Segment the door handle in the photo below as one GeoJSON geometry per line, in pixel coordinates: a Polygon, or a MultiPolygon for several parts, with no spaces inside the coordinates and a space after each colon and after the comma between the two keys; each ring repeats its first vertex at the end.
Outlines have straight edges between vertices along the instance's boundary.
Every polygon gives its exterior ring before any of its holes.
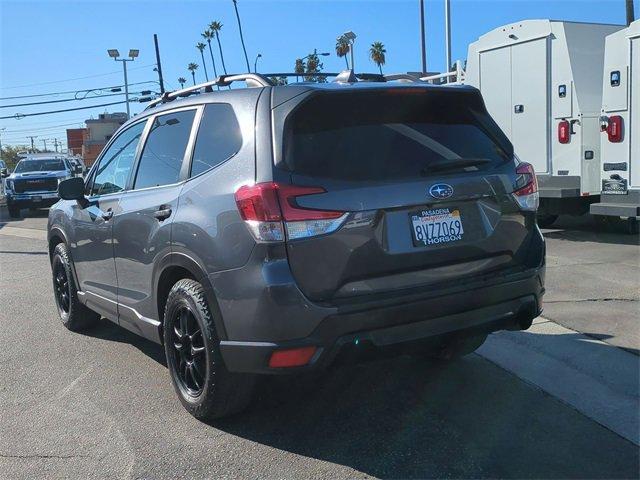
{"type": "Polygon", "coordinates": [[[109,221],[113,216],[113,210],[110,208],[101,214],[101,216],[104,221],[109,221]]]}
{"type": "Polygon", "coordinates": [[[170,216],[172,212],[171,208],[167,205],[163,205],[159,207],[160,208],[153,213],[154,217],[160,221],[164,221],[166,219],[170,216]]]}

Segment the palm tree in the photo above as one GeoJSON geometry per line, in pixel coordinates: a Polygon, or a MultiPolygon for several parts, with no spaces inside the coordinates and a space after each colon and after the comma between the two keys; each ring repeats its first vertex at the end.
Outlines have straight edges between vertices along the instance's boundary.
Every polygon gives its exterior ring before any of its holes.
{"type": "Polygon", "coordinates": [[[178,80],[179,84],[180,82],[181,88],[184,88],[184,84],[186,83],[186,79],[183,77],[179,77],[178,80]]]}
{"type": "Polygon", "coordinates": [[[379,42],[374,42],[371,46],[369,52],[370,58],[379,68],[381,76],[382,74],[382,65],[384,65],[386,60],[386,50],[383,43],[379,42]]]}
{"type": "Polygon", "coordinates": [[[237,19],[242,47],[243,49],[247,67],[247,72],[251,72],[249,62],[245,45],[243,36],[241,23],[238,10],[237,4],[237,0],[233,0],[233,2],[237,19]]]}
{"type": "Polygon", "coordinates": [[[218,44],[224,73],[226,76],[227,72],[226,66],[225,64],[219,34],[223,26],[222,22],[217,21],[213,21],[209,26],[210,31],[214,34],[218,44]]]}
{"type": "MultiPolygon", "coordinates": [[[[304,75],[306,66],[304,60],[303,60],[299,58],[295,60],[294,72],[298,75],[304,75]]],[[[296,76],[296,81],[299,81],[298,76],[296,76]]]]}
{"type": "Polygon", "coordinates": [[[201,34],[203,38],[207,41],[213,66],[213,71],[216,78],[218,76],[215,62],[213,52],[211,48],[211,40],[215,37],[214,33],[210,30],[206,29],[204,33],[201,34]]]}
{"type": "Polygon", "coordinates": [[[189,63],[187,68],[191,73],[193,81],[194,86],[196,85],[195,76],[195,72],[198,68],[199,66],[195,63],[189,63]]]}
{"type": "Polygon", "coordinates": [[[208,74],[205,61],[203,52],[206,47],[206,44],[200,42],[196,44],[196,48],[200,51],[204,69],[206,81],[209,81],[208,74]]]}
{"type": "Polygon", "coordinates": [[[338,57],[344,57],[345,59],[347,69],[349,69],[349,65],[347,56],[350,52],[351,46],[350,42],[342,35],[338,37],[337,36],[335,49],[338,57]]]}

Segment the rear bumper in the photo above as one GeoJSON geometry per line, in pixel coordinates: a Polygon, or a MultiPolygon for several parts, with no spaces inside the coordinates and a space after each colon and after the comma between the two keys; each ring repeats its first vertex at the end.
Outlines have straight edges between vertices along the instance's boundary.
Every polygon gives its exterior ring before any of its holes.
{"type": "Polygon", "coordinates": [[[539,187],[539,194],[541,198],[575,198],[581,196],[581,190],[580,177],[564,175],[563,176],[555,175],[542,174],[537,176],[539,187]]]}
{"type": "Polygon", "coordinates": [[[307,337],[284,341],[245,341],[223,340],[220,345],[222,356],[227,368],[234,372],[282,374],[299,372],[323,368],[331,364],[338,354],[346,348],[372,348],[382,350],[392,346],[395,352],[414,348],[417,343],[450,334],[462,334],[481,331],[490,332],[505,329],[527,329],[534,318],[540,314],[540,306],[544,290],[544,265],[539,268],[504,277],[500,281],[474,288],[468,288],[439,295],[406,299],[400,303],[384,304],[375,307],[338,309],[326,316],[307,337]],[[317,346],[318,350],[307,366],[275,369],[267,367],[272,351],[309,345],[317,346]]]}
{"type": "Polygon", "coordinates": [[[628,195],[619,195],[601,194],[601,202],[591,204],[589,212],[593,215],[598,215],[624,217],[636,217],[640,216],[640,190],[629,190],[628,195]]]}

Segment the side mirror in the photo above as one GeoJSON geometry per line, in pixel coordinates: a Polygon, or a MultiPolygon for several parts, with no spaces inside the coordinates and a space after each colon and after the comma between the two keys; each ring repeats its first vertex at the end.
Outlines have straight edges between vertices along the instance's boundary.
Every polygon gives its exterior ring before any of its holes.
{"type": "Polygon", "coordinates": [[[4,168],[3,167],[0,171],[0,176],[3,178],[5,178],[9,176],[8,171],[8,169],[4,168]]]}
{"type": "Polygon", "coordinates": [[[74,173],[78,174],[82,174],[83,172],[83,167],[80,165],[76,165],[74,168],[74,173]]]}
{"type": "Polygon", "coordinates": [[[83,178],[79,177],[75,177],[73,178],[66,179],[59,183],[58,189],[58,193],[61,198],[67,200],[79,200],[84,199],[84,192],[85,186],[83,178]]]}

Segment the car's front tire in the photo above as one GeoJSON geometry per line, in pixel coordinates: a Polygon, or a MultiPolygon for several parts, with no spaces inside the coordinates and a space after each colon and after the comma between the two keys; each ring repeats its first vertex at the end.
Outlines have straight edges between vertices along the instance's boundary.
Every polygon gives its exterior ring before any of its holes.
{"type": "Polygon", "coordinates": [[[8,205],[8,209],[9,215],[11,218],[20,218],[20,213],[21,209],[18,207],[14,205],[8,205]]]}
{"type": "Polygon", "coordinates": [[[68,329],[77,332],[87,329],[101,319],[98,314],[89,309],[80,302],[77,295],[77,289],[72,272],[72,266],[67,247],[64,243],[59,243],[55,248],[51,259],[54,296],[58,312],[64,326],[68,329]]]}
{"type": "Polygon", "coordinates": [[[173,385],[185,409],[195,417],[202,420],[220,418],[243,410],[251,401],[255,379],[254,375],[230,373],[224,366],[219,349],[219,339],[216,332],[212,312],[207,302],[203,287],[196,280],[184,279],[177,282],[169,292],[164,313],[164,343],[168,367],[173,385]]]}

